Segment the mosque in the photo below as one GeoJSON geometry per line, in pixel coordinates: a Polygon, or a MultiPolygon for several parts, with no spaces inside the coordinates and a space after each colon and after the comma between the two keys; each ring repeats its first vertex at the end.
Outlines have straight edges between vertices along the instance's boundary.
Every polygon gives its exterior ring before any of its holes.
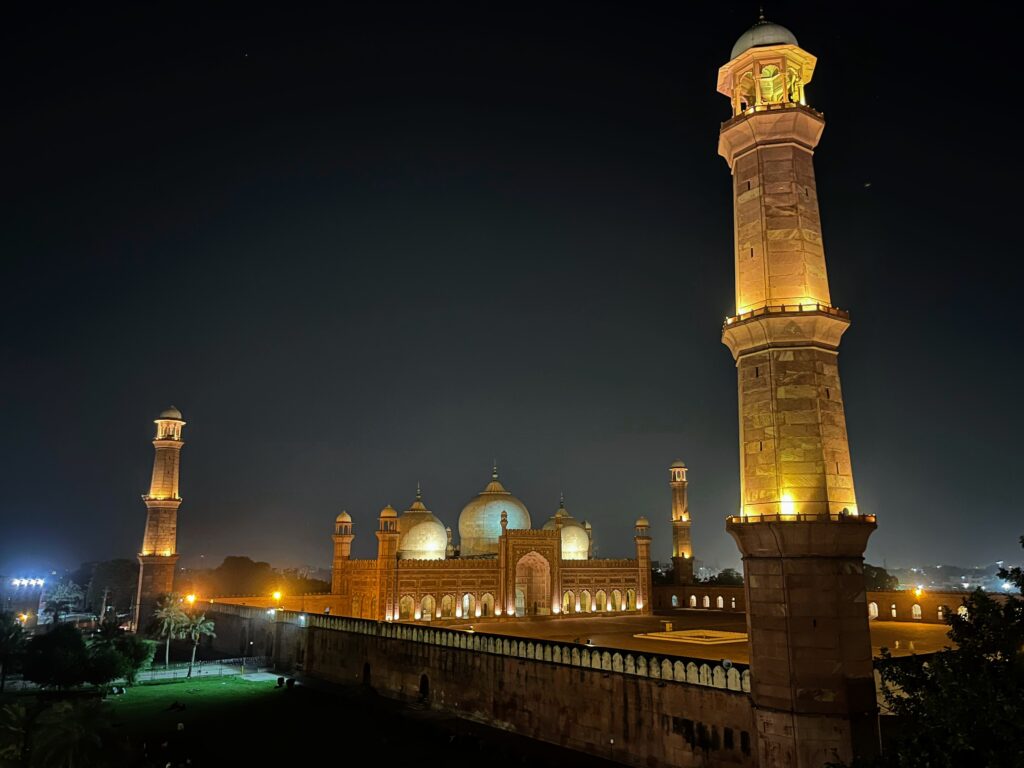
{"type": "Polygon", "coordinates": [[[356,527],[347,511],[336,516],[334,536],[331,613],[378,620],[431,621],[462,618],[566,614],[600,612],[650,612],[651,577],[649,524],[645,516],[635,520],[636,559],[593,559],[593,531],[590,523],[577,521],[566,508],[563,497],[558,508],[540,528],[535,529],[527,506],[504,487],[494,466],[489,483],[463,507],[458,520],[459,546],[454,545],[451,528],[446,526],[426,507],[419,487],[409,508],[400,514],[388,504],[379,512],[375,533],[378,543],[376,560],[358,560],[350,558],[356,527]]]}

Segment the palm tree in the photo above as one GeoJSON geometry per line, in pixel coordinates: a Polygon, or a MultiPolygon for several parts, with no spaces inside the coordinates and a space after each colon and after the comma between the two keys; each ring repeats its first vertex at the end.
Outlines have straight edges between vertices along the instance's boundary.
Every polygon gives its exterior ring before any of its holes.
{"type": "Polygon", "coordinates": [[[182,637],[182,629],[189,623],[189,618],[180,606],[181,599],[177,595],[168,594],[161,599],[154,613],[158,626],[158,636],[165,639],[165,667],[169,666],[169,648],[171,639],[182,637]]]}
{"type": "Polygon", "coordinates": [[[111,740],[111,725],[108,713],[99,701],[59,702],[38,716],[32,742],[33,763],[44,768],[73,768],[102,764],[104,756],[109,756],[109,747],[111,740]]]}
{"type": "Polygon", "coordinates": [[[10,663],[22,650],[24,643],[24,638],[21,625],[11,613],[0,613],[0,694],[4,691],[5,681],[10,663]]]}
{"type": "Polygon", "coordinates": [[[187,677],[191,677],[193,665],[194,665],[197,648],[200,641],[203,636],[216,637],[214,630],[216,624],[211,620],[207,620],[204,614],[199,614],[198,616],[192,615],[183,629],[183,636],[188,638],[193,641],[193,645],[191,659],[188,671],[187,677]]]}

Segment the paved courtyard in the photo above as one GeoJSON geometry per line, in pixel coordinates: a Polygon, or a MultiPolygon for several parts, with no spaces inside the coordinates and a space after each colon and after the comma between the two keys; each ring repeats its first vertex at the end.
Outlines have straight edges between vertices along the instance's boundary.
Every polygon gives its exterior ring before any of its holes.
{"type": "MultiPolygon", "coordinates": [[[[634,637],[638,634],[663,631],[667,622],[671,622],[673,630],[709,630],[729,632],[746,632],[745,614],[704,609],[678,609],[651,616],[600,614],[584,617],[542,617],[507,620],[496,619],[454,623],[446,626],[490,633],[552,641],[591,643],[596,646],[717,660],[726,658],[741,663],[749,663],[748,645],[744,641],[708,645],[704,644],[634,637]]],[[[881,647],[887,647],[896,655],[933,652],[949,644],[946,625],[872,621],[871,633],[874,655],[879,656],[881,647]]]]}

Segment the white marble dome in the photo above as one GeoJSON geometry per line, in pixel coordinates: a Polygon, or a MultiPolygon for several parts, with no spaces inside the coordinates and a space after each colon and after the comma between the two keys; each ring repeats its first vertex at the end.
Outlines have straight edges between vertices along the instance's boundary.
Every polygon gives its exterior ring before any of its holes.
{"type": "Polygon", "coordinates": [[[501,534],[501,515],[503,511],[507,514],[507,528],[512,529],[531,529],[531,521],[529,513],[525,505],[504,488],[498,480],[497,468],[492,472],[492,479],[482,492],[467,503],[459,516],[460,556],[468,556],[498,554],[498,540],[501,534]]]}
{"type": "Polygon", "coordinates": [[[734,59],[751,48],[758,47],[783,44],[798,45],[795,35],[788,29],[781,25],[766,21],[763,17],[743,34],[735,43],[730,54],[730,59],[734,59]]]}
{"type": "Polygon", "coordinates": [[[447,533],[443,524],[436,519],[420,521],[408,529],[400,538],[399,555],[400,559],[437,560],[444,560],[447,543],[447,533]]]}
{"type": "Polygon", "coordinates": [[[398,530],[400,535],[398,553],[399,559],[441,560],[445,558],[448,537],[446,528],[423,503],[421,489],[417,486],[416,498],[409,508],[398,518],[398,530]]]}
{"type": "Polygon", "coordinates": [[[563,560],[584,560],[588,559],[590,547],[590,537],[585,527],[571,516],[565,508],[563,499],[555,513],[543,526],[543,530],[555,530],[561,523],[561,551],[563,560]]]}

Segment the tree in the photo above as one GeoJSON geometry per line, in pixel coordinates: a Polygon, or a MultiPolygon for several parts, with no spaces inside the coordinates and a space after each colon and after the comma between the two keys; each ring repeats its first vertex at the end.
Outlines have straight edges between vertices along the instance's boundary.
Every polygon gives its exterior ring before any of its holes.
{"type": "MultiPolygon", "coordinates": [[[[953,768],[957,766],[1023,766],[1024,758],[1021,749],[1024,736],[1024,597],[1010,594],[999,600],[978,589],[964,599],[965,614],[951,611],[946,621],[950,626],[949,635],[956,645],[926,657],[895,658],[884,648],[880,670],[886,707],[900,720],[893,742],[873,765],[888,768],[953,768]]],[[[1000,577],[1024,589],[1024,574],[1018,568],[1000,571],[1000,577]]]]}
{"type": "Polygon", "coordinates": [[[898,589],[899,585],[899,579],[889,574],[884,568],[875,566],[865,563],[863,569],[866,589],[870,591],[892,591],[898,589]]]}
{"type": "Polygon", "coordinates": [[[151,664],[155,651],[155,643],[135,635],[121,635],[113,640],[113,645],[124,658],[125,662],[125,676],[129,685],[134,685],[139,672],[151,664]]]}
{"type": "Polygon", "coordinates": [[[23,662],[23,670],[25,678],[42,686],[52,686],[60,690],[80,684],[84,681],[89,658],[85,643],[80,631],[72,625],[58,624],[48,633],[34,637],[27,642],[23,662]]]}
{"type": "Polygon", "coordinates": [[[127,662],[124,656],[112,643],[101,642],[95,644],[88,649],[88,660],[83,676],[85,682],[98,687],[127,675],[127,662]]]}
{"type": "Polygon", "coordinates": [[[268,562],[256,562],[245,556],[229,556],[215,569],[210,573],[211,587],[218,595],[244,595],[267,594],[281,579],[272,569],[268,562]]]}
{"type": "Polygon", "coordinates": [[[726,568],[716,575],[708,579],[706,583],[710,585],[723,586],[742,586],[744,582],[743,575],[733,568],[726,568]]]}
{"type": "Polygon", "coordinates": [[[114,612],[108,611],[106,616],[102,617],[97,633],[98,637],[104,640],[112,640],[122,635],[123,631],[120,626],[120,622],[114,612]]]}
{"type": "Polygon", "coordinates": [[[168,594],[161,599],[154,613],[157,624],[157,636],[165,639],[165,667],[169,665],[169,651],[170,641],[181,636],[181,631],[189,619],[180,606],[181,600],[177,595],[168,594]]]}
{"type": "Polygon", "coordinates": [[[53,623],[59,623],[62,616],[67,613],[80,608],[84,600],[84,592],[78,585],[71,581],[64,580],[58,583],[50,594],[46,597],[44,613],[51,615],[53,623]]]}
{"type": "Polygon", "coordinates": [[[213,621],[206,619],[204,614],[189,616],[188,622],[183,629],[183,635],[192,641],[193,645],[187,677],[191,677],[197,649],[200,641],[203,636],[215,637],[215,625],[213,621]]]}
{"type": "Polygon", "coordinates": [[[109,747],[114,740],[109,715],[100,701],[80,701],[75,703],[60,702],[41,713],[36,719],[32,735],[33,763],[41,768],[76,768],[80,766],[99,766],[107,763],[109,747]]]}
{"type": "Polygon", "coordinates": [[[136,595],[138,580],[138,562],[126,559],[116,559],[95,563],[88,584],[85,603],[92,612],[100,613],[104,605],[104,593],[106,593],[106,608],[113,608],[114,613],[126,613],[136,595]]]}
{"type": "Polygon", "coordinates": [[[28,739],[31,723],[31,715],[25,704],[20,702],[6,705],[0,707],[0,766],[19,766],[28,764],[28,739]]]}
{"type": "Polygon", "coordinates": [[[21,653],[24,647],[24,637],[21,625],[12,613],[0,613],[0,693],[3,693],[7,674],[11,664],[21,653]]]}

